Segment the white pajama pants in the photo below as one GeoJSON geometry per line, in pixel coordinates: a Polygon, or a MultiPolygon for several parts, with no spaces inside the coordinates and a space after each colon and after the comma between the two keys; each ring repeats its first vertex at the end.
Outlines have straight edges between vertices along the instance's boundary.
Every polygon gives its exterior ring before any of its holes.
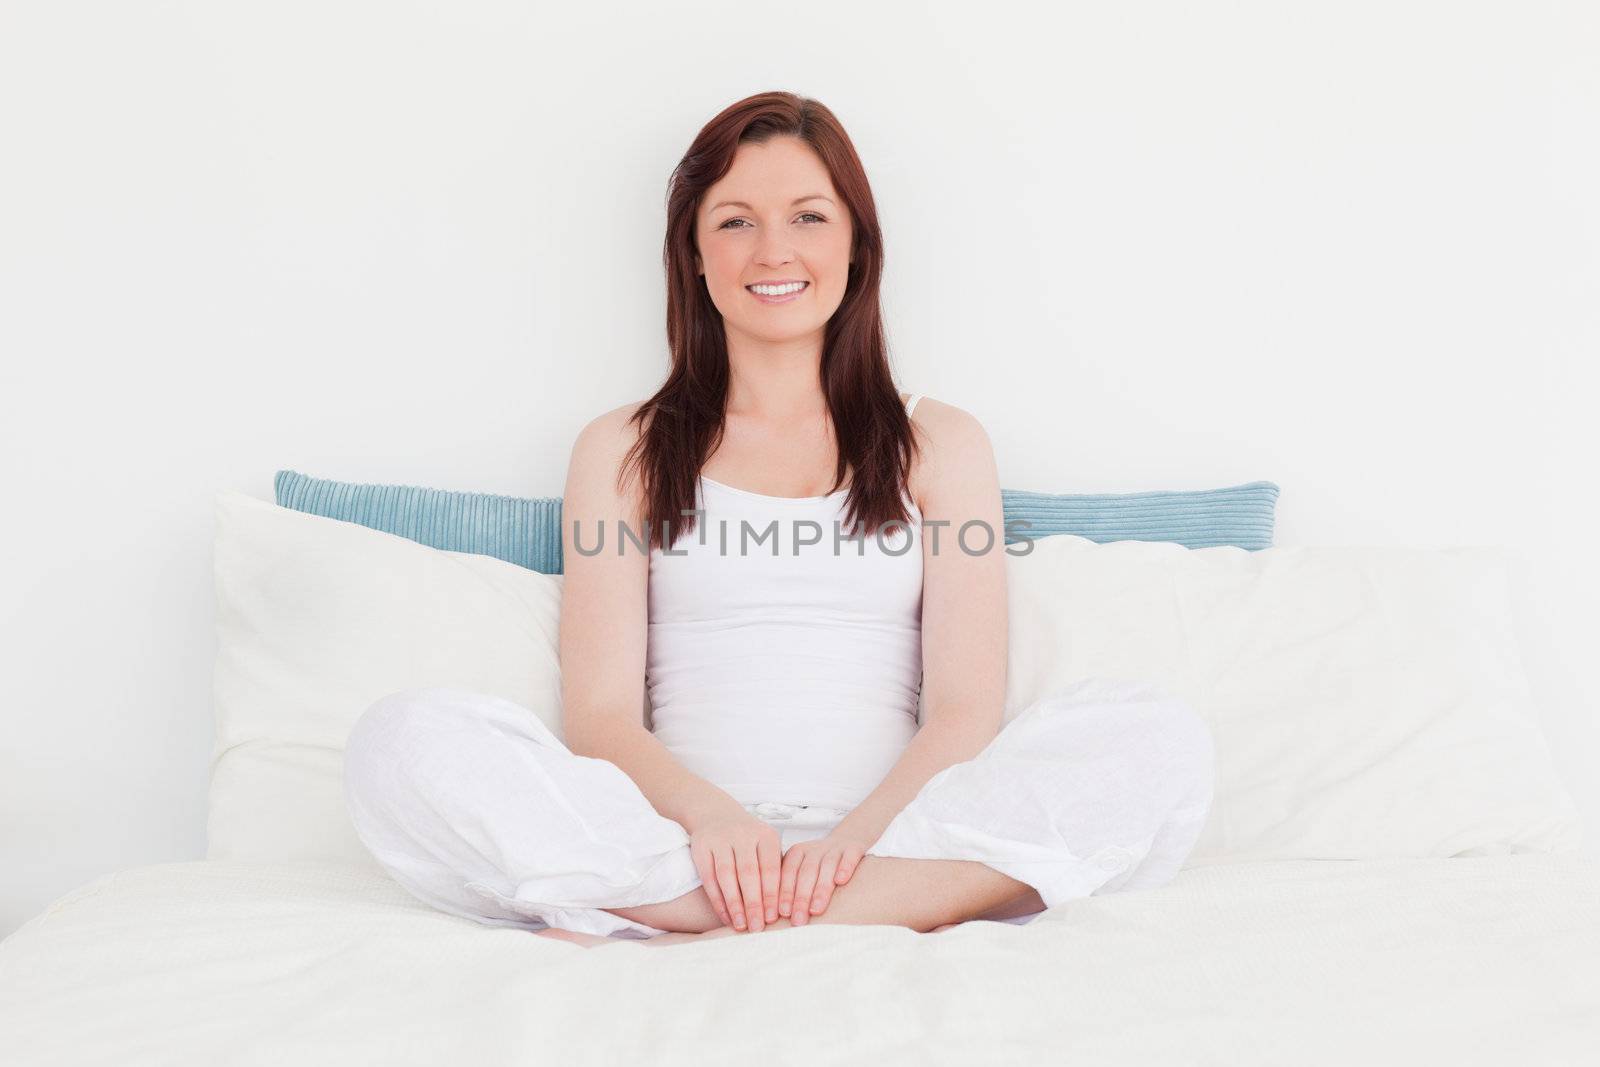
{"type": "MultiPolygon", "coordinates": [[[[504,698],[459,688],[432,687],[388,693],[365,710],[349,735],[345,756],[344,794],[357,834],[378,862],[410,893],[440,910],[491,925],[562,929],[645,939],[665,931],[604,911],[672,900],[702,886],[684,826],[659,814],[629,776],[611,761],[573,755],[530,709],[504,698]]],[[[1146,683],[1088,679],[1032,704],[1005,726],[979,755],[938,772],[890,823],[866,855],[978,861],[1033,887],[1047,908],[1091,894],[1158,887],[1173,879],[1196,843],[1212,802],[1214,753],[1210,730],[1192,706],[1146,683]]],[[[763,802],[743,806],[779,831],[782,848],[827,835],[849,812],[836,809],[763,802]]]]}

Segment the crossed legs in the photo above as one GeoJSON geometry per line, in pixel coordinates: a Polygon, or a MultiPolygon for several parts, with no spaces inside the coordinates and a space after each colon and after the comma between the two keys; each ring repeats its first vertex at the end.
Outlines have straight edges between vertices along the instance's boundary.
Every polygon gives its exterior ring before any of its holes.
{"type": "MultiPolygon", "coordinates": [[[[824,913],[807,917],[806,923],[901,925],[921,932],[972,919],[1004,919],[1037,912],[1045,908],[1035,889],[978,861],[917,859],[865,855],[848,884],[836,887],[824,913]]],[[[702,886],[673,900],[633,907],[601,909],[670,932],[703,933],[723,926],[702,886]]],[[[761,922],[761,928],[772,929],[795,925],[781,914],[774,923],[761,922]]]]}
{"type": "MultiPolygon", "coordinates": [[[[601,933],[640,924],[680,937],[731,934],[718,920],[696,879],[681,826],[656,814],[620,768],[603,760],[575,758],[532,711],[504,698],[449,687],[391,693],[372,704],[352,729],[345,751],[345,792],[354,828],[371,853],[413,895],[443,910],[496,925],[542,918],[551,926],[601,933]],[[618,897],[654,903],[608,908],[618,897]]],[[[1146,686],[1090,681],[1037,702],[1004,727],[979,757],[942,770],[898,816],[822,914],[807,921],[902,926],[923,932],[974,919],[1006,919],[1044,910],[1036,884],[1057,899],[1166,884],[1181,866],[1208,814],[1212,784],[1212,743],[1203,719],[1187,705],[1146,686]],[[966,853],[990,860],[938,858],[966,853]]],[[[783,916],[763,929],[792,924],[783,916]]]]}

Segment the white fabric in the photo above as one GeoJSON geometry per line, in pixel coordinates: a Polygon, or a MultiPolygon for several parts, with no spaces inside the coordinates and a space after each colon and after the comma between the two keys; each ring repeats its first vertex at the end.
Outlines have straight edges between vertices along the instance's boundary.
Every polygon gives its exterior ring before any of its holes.
{"type": "Polygon", "coordinates": [[[1592,1063],[1600,1041],[1600,860],[1568,853],[1459,859],[1259,862],[1184,870],[1164,888],[1075,899],[1024,926],[978,921],[930,935],[890,926],[813,925],[669,946],[622,941],[592,949],[449,916],[415,900],[384,874],[349,865],[197,861],[125,869],[73,891],[0,944],[0,1062],[21,1065],[152,1067],[176,1064],[294,1064],[301,1067],[564,1064],[909,1064],[1261,1065],[1449,1064],[1453,1067],[1592,1063]]]}
{"type": "Polygon", "coordinates": [[[560,684],[557,647],[561,580],[492,557],[443,551],[361,525],[299,512],[231,491],[216,497],[215,569],[218,651],[214,674],[216,733],[209,798],[208,859],[367,859],[345,813],[339,772],[345,738],[360,712],[384,693],[411,686],[456,685],[497,693],[536,710],[554,730],[559,728],[560,684]]]}
{"type": "Polygon", "coordinates": [[[921,634],[923,563],[920,510],[908,493],[901,496],[910,521],[852,534],[846,523],[847,490],[812,498],[774,497],[699,479],[694,530],[681,534],[670,550],[651,549],[646,677],[653,733],[689,771],[718,785],[741,803],[774,802],[851,809],[875,790],[916,734],[922,669],[921,634]]]}
{"type": "MultiPolygon", "coordinates": [[[[451,688],[428,688],[387,694],[363,714],[348,738],[344,779],[354,826],[379,863],[418,898],[447,912],[491,924],[649,937],[663,930],[604,910],[676,899],[702,885],[683,826],[658,814],[632,780],[610,761],[571,754],[532,711],[498,696],[451,688]]],[[[1213,786],[1211,738],[1202,719],[1182,701],[1146,686],[1086,683],[1044,700],[1007,726],[977,757],[939,771],[891,822],[867,855],[980,861],[1035,888],[1048,909],[1080,896],[1163,885],[1179,871],[1207,816],[1213,786]]],[[[779,829],[782,848],[828,833],[849,810],[747,801],[746,810],[779,829]]]]}
{"type": "Polygon", "coordinates": [[[1582,841],[1583,824],[1534,715],[1514,633],[1505,554],[1499,547],[1281,547],[1252,552],[1232,546],[1190,550],[1175,543],[1111,542],[1061,535],[1033,541],[1030,553],[1008,559],[1010,648],[1007,717],[1081,677],[1148,680],[1191,701],[1211,725],[1218,755],[1215,809],[1189,864],[1259,859],[1474,855],[1574,848],[1582,841]]]}
{"type": "MultiPolygon", "coordinates": [[[[1096,542],[1059,534],[1033,543],[1031,554],[1007,557],[1011,640],[1006,717],[1085,678],[1148,680],[1189,701],[1213,728],[1218,764],[1213,814],[1188,864],[1262,858],[1434,855],[1571,847],[1582,827],[1533,719],[1511,627],[1503,558],[1499,550],[1378,547],[1185,548],[1173,543],[1096,542]]],[[[389,534],[225,492],[217,497],[216,575],[218,596],[217,733],[209,825],[211,858],[367,860],[346,815],[339,778],[344,739],[361,711],[385,693],[420,686],[456,686],[500,695],[531,709],[560,737],[557,634],[561,580],[488,557],[444,552],[389,534]]]]}

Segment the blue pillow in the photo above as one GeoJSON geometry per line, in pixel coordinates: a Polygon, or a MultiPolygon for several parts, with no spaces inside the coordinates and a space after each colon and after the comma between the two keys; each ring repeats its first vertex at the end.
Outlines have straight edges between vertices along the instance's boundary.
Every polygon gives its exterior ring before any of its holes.
{"type": "Polygon", "coordinates": [[[405,485],[361,484],[314,478],[287,469],[275,473],[276,502],[279,506],[363,525],[440,549],[492,556],[546,574],[561,574],[561,498],[526,498],[480,492],[454,491],[405,485]]]}
{"type": "MultiPolygon", "coordinates": [[[[488,555],[546,574],[562,573],[561,497],[533,498],[402,485],[362,484],[314,478],[287,469],[275,473],[276,502],[280,506],[367,526],[440,549],[488,555]]],[[[1002,489],[1007,544],[1065,532],[1100,542],[1119,540],[1173,541],[1191,548],[1231,545],[1253,550],[1270,547],[1278,486],[1265,480],[1228,488],[1209,490],[1087,494],[1058,494],[1002,489]],[[1026,520],[1032,525],[1011,527],[1015,520],[1026,520]]]]}
{"type": "Polygon", "coordinates": [[[1233,545],[1252,551],[1271,547],[1279,486],[1269,481],[1258,481],[1225,488],[1202,490],[1161,490],[1124,493],[1060,494],[1001,488],[1008,544],[1065,532],[1103,543],[1120,540],[1171,541],[1193,548],[1233,545]],[[1031,525],[1012,527],[1015,520],[1027,520],[1031,525]]]}

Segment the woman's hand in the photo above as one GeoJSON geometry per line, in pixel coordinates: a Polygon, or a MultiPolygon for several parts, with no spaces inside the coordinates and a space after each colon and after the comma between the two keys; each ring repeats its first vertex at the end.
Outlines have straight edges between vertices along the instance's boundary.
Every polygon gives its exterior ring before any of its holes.
{"type": "Polygon", "coordinates": [[[779,876],[782,859],[780,833],[771,826],[739,807],[700,821],[691,834],[690,851],[707,895],[723,924],[742,931],[758,932],[777,918],[779,876]]]}
{"type": "Polygon", "coordinates": [[[783,854],[778,897],[778,911],[796,926],[805,924],[809,918],[824,913],[835,888],[848,882],[866,851],[874,843],[837,827],[832,833],[820,839],[796,843],[783,854]]]}

